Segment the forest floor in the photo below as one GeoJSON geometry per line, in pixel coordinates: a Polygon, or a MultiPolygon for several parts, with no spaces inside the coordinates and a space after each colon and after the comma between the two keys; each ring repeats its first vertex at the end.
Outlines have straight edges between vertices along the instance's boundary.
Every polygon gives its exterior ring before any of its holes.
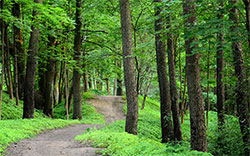
{"type": "MultiPolygon", "coordinates": [[[[91,147],[91,146],[85,144],[81,144],[81,143],[74,140],[75,136],[79,135],[88,128],[96,126],[95,127],[99,128],[104,125],[94,125],[79,124],[60,129],[53,130],[40,134],[35,137],[31,139],[26,139],[16,143],[11,144],[9,148],[6,151],[6,156],[96,156],[100,155],[95,152],[101,149],[91,147]]],[[[123,106],[124,102],[121,97],[115,96],[97,96],[96,99],[89,100],[89,103],[94,106],[95,106],[98,112],[103,114],[105,118],[107,125],[115,121],[124,119],[123,106]]]]}

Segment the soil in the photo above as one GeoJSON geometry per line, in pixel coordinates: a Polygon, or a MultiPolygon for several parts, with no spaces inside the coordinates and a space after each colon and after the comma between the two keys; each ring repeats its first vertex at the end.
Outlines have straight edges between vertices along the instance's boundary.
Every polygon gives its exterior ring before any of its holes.
{"type": "MultiPolygon", "coordinates": [[[[79,135],[88,128],[96,126],[98,129],[103,125],[96,125],[76,124],[78,125],[69,126],[65,128],[52,130],[38,135],[35,137],[30,139],[26,139],[16,143],[11,144],[6,151],[5,156],[100,156],[96,153],[101,149],[90,147],[89,145],[83,144],[74,140],[75,136],[79,135]]],[[[96,107],[97,111],[101,113],[105,116],[106,123],[109,124],[115,121],[124,119],[123,106],[124,102],[121,97],[115,96],[97,96],[96,98],[89,101],[90,104],[96,107]]]]}

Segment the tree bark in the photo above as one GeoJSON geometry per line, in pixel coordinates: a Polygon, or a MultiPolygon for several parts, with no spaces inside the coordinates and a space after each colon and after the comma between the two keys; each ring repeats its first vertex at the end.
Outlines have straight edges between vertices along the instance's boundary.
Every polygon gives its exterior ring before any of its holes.
{"type": "Polygon", "coordinates": [[[81,35],[82,36],[80,31],[81,31],[82,24],[81,19],[81,13],[82,1],[80,0],[76,0],[76,27],[75,31],[74,48],[74,59],[77,63],[76,67],[74,67],[73,74],[73,96],[74,100],[73,115],[73,119],[77,119],[81,120],[82,118],[82,100],[80,82],[80,78],[81,76],[79,72],[80,65],[81,47],[82,39],[81,35]]]}
{"type": "MultiPolygon", "coordinates": [[[[36,24],[38,23],[38,22],[36,18],[37,14],[36,10],[33,10],[33,17],[32,21],[35,22],[31,27],[31,35],[29,45],[28,55],[27,62],[26,74],[25,81],[24,100],[23,114],[23,118],[34,118],[34,107],[35,103],[34,99],[35,85],[36,67],[37,61],[37,56],[39,45],[39,29],[36,24]]],[[[42,0],[35,0],[35,3],[42,3],[42,0]]]]}
{"type": "Polygon", "coordinates": [[[5,60],[6,64],[5,67],[6,71],[5,74],[7,75],[6,80],[8,91],[9,96],[11,100],[14,100],[13,89],[12,76],[11,67],[10,52],[10,42],[8,36],[8,25],[5,25],[5,37],[4,37],[6,45],[5,60]]]}
{"type": "Polygon", "coordinates": [[[203,101],[202,95],[202,91],[200,85],[200,68],[199,61],[200,57],[199,53],[194,53],[193,51],[196,45],[192,46],[193,41],[194,42],[198,40],[197,39],[193,34],[191,37],[193,27],[194,27],[197,22],[196,15],[196,10],[195,1],[193,0],[183,0],[183,6],[184,16],[189,16],[185,18],[184,32],[185,34],[185,41],[186,57],[187,77],[188,93],[189,97],[190,113],[191,136],[191,149],[194,150],[206,152],[207,150],[207,145],[206,132],[203,101]]]}
{"type": "MultiPolygon", "coordinates": [[[[14,36],[15,40],[14,47],[17,54],[17,62],[18,80],[18,90],[19,96],[22,100],[24,94],[24,90],[25,74],[25,52],[23,46],[22,30],[14,25],[13,32],[14,30],[14,36]]],[[[20,4],[14,1],[14,2],[12,10],[12,15],[18,19],[19,20],[21,20],[21,9],[20,4]]]]}
{"type": "MultiPolygon", "coordinates": [[[[14,86],[16,101],[16,105],[19,106],[19,96],[18,87],[19,89],[18,85],[19,87],[18,80],[18,70],[17,61],[18,63],[17,58],[17,54],[18,56],[16,45],[16,43],[15,32],[13,36],[14,50],[14,86]]],[[[15,29],[14,27],[13,25],[13,29],[15,29]]]]}
{"type": "Polygon", "coordinates": [[[207,106],[206,117],[207,127],[206,127],[208,130],[209,122],[209,118],[210,104],[210,98],[209,94],[210,90],[210,81],[209,83],[210,75],[210,39],[209,41],[209,48],[207,58],[207,106]]]}
{"type": "MultiPolygon", "coordinates": [[[[162,8],[156,6],[155,11],[155,17],[157,18],[155,21],[155,43],[156,47],[157,67],[158,79],[160,91],[161,119],[161,120],[162,142],[165,143],[169,141],[174,140],[174,138],[171,115],[171,103],[170,90],[167,75],[166,54],[165,43],[163,38],[163,34],[162,32],[164,28],[163,27],[163,17],[159,17],[161,16],[162,8]]],[[[158,3],[162,3],[162,1],[160,0],[155,0],[154,2],[158,3]]]]}
{"type": "MultiPolygon", "coordinates": [[[[43,92],[45,100],[43,112],[46,115],[51,118],[53,118],[53,114],[54,96],[54,89],[55,83],[54,85],[54,80],[56,76],[57,61],[52,57],[54,56],[49,56],[48,60],[47,61],[46,69],[47,69],[45,73],[45,85],[44,92],[43,92]]],[[[57,45],[53,44],[55,43],[55,38],[51,36],[49,36],[49,47],[53,47],[57,45]]]]}
{"type": "MultiPolygon", "coordinates": [[[[171,34],[171,30],[169,30],[169,32],[167,35],[168,39],[167,37],[168,58],[169,73],[170,81],[170,89],[171,101],[172,105],[171,106],[173,119],[174,127],[174,140],[177,141],[182,141],[182,137],[181,126],[179,118],[179,112],[178,99],[178,95],[176,81],[176,75],[175,71],[176,71],[175,67],[174,58],[174,50],[173,35],[171,34]]],[[[167,24],[168,24],[167,28],[170,29],[171,29],[171,14],[167,15],[167,24]]]]}
{"type": "Polygon", "coordinates": [[[250,155],[250,134],[249,130],[250,128],[249,113],[248,109],[247,88],[247,81],[245,75],[244,63],[243,56],[242,46],[241,42],[236,37],[240,36],[239,31],[239,21],[240,23],[239,16],[239,11],[237,7],[237,5],[239,1],[237,0],[231,0],[229,1],[232,7],[230,11],[230,19],[232,20],[233,24],[231,27],[232,37],[234,40],[232,40],[232,50],[234,58],[235,73],[237,78],[236,99],[237,107],[239,118],[239,122],[243,140],[245,148],[245,155],[248,156],[250,155]]]}
{"type": "Polygon", "coordinates": [[[114,81],[113,90],[113,96],[116,96],[116,92],[117,84],[117,79],[115,77],[114,81]]]}
{"type": "MultiPolygon", "coordinates": [[[[224,76],[223,72],[224,68],[224,52],[223,48],[224,38],[224,33],[222,29],[223,29],[224,25],[222,24],[220,24],[219,29],[220,27],[221,31],[217,36],[217,40],[219,41],[219,44],[217,48],[217,70],[217,80],[216,78],[217,84],[217,88],[216,92],[217,96],[217,108],[218,122],[218,126],[220,130],[221,128],[225,122],[224,109],[225,92],[223,80],[224,76]]],[[[223,21],[224,13],[220,10],[219,14],[216,16],[222,21],[223,21]]],[[[221,8],[224,8],[224,4],[223,0],[220,0],[220,4],[221,8]]]]}
{"type": "Polygon", "coordinates": [[[120,5],[121,21],[122,33],[123,51],[123,55],[124,75],[125,85],[126,89],[127,103],[127,107],[126,124],[125,131],[132,134],[136,135],[137,134],[138,114],[138,97],[136,89],[136,83],[134,71],[134,64],[133,51],[132,34],[131,17],[129,5],[129,0],[120,0],[120,5]]]}

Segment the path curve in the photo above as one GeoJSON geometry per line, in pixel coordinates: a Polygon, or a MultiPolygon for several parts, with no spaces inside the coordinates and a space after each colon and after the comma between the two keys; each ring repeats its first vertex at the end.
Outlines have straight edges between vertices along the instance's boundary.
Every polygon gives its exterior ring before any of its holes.
{"type": "MultiPolygon", "coordinates": [[[[61,129],[52,130],[38,135],[34,138],[28,139],[23,140],[17,143],[11,144],[7,150],[5,156],[97,156],[101,155],[95,152],[101,149],[91,147],[87,145],[82,144],[74,140],[75,136],[79,135],[88,128],[96,126],[98,129],[102,125],[96,125],[76,124],[78,125],[69,126],[65,128],[61,129]]],[[[103,114],[107,123],[108,124],[117,120],[124,119],[124,115],[122,110],[124,101],[123,103],[122,97],[110,96],[97,96],[96,99],[89,100],[89,103],[96,107],[97,111],[103,114]]]]}

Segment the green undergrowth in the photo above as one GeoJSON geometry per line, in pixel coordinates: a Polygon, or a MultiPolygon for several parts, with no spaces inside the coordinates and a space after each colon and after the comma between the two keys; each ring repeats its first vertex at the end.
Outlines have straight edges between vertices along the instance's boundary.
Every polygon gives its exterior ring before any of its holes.
{"type": "MultiPolygon", "coordinates": [[[[88,104],[87,100],[95,98],[93,93],[89,92],[87,92],[83,94],[82,113],[82,118],[81,123],[92,124],[105,124],[104,116],[96,111],[95,107],[88,104]]],[[[66,119],[66,114],[64,105],[66,104],[63,102],[60,104],[56,105],[56,107],[54,109],[54,117],[58,119],[66,119]]],[[[73,113],[73,103],[71,109],[69,116],[70,119],[72,119],[73,113]]]]}
{"type": "Polygon", "coordinates": [[[19,141],[26,138],[30,138],[41,132],[49,129],[60,128],[73,124],[80,123],[79,121],[72,121],[74,120],[69,121],[58,119],[39,118],[41,119],[27,119],[7,120],[1,120],[0,123],[0,155],[2,155],[5,148],[11,143],[19,141]]]}
{"type": "MultiPolygon", "coordinates": [[[[208,153],[199,152],[190,150],[190,126],[189,115],[186,115],[184,122],[182,125],[183,141],[182,145],[164,144],[160,143],[161,139],[160,116],[160,105],[158,101],[154,100],[148,98],[144,110],[139,110],[138,127],[138,135],[136,136],[129,134],[124,132],[125,128],[125,121],[118,121],[109,125],[99,130],[95,129],[91,129],[83,134],[76,137],[76,139],[84,142],[89,141],[95,146],[105,148],[107,149],[100,151],[104,154],[115,156],[146,156],[161,156],[166,155],[175,156],[206,156],[214,154],[223,156],[224,155],[229,155],[234,156],[243,154],[243,144],[241,140],[241,136],[237,118],[230,116],[226,116],[226,122],[225,126],[223,130],[223,137],[220,139],[223,144],[223,148],[218,148],[218,137],[222,134],[218,134],[217,125],[217,115],[214,111],[209,113],[209,127],[207,132],[208,146],[208,153]]],[[[139,109],[142,103],[143,97],[139,97],[139,109]]],[[[124,107],[125,111],[126,113],[126,107],[124,107]]]]}
{"type": "MultiPolygon", "coordinates": [[[[20,101],[20,106],[16,106],[16,101],[10,99],[8,94],[4,93],[3,92],[2,101],[2,107],[1,116],[2,120],[13,119],[22,119],[23,111],[23,101],[20,100],[19,103],[20,101]]],[[[35,110],[34,115],[35,118],[40,118],[44,117],[41,111],[37,110],[35,110]]]]}

